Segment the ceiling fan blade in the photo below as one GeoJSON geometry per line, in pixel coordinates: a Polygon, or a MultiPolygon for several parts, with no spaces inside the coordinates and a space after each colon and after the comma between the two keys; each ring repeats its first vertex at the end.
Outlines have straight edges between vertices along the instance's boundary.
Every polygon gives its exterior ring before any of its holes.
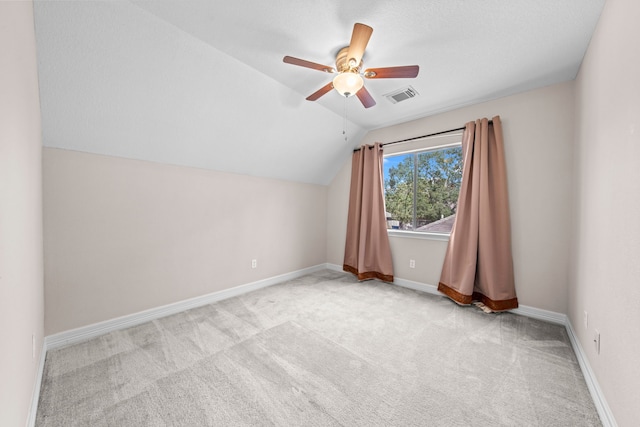
{"type": "Polygon", "coordinates": [[[283,59],[283,62],[299,66],[313,69],[329,73],[335,72],[334,68],[324,65],[304,60],[289,56],[285,56],[283,59]]]}
{"type": "Polygon", "coordinates": [[[366,25],[357,22],[354,26],[348,52],[347,59],[349,65],[353,67],[359,66],[361,60],[372,33],[373,29],[366,25]]]}
{"type": "Polygon", "coordinates": [[[369,108],[377,104],[371,95],[364,86],[355,94],[362,103],[365,108],[369,108]]]}
{"type": "Polygon", "coordinates": [[[363,74],[365,78],[371,79],[380,78],[414,78],[418,75],[419,71],[419,66],[415,65],[411,66],[402,66],[394,67],[376,68],[372,68],[365,70],[363,74]]]}
{"type": "Polygon", "coordinates": [[[306,100],[313,101],[317,100],[319,98],[333,89],[333,84],[334,83],[330,82],[327,85],[323,86],[323,87],[307,97],[306,100]]]}

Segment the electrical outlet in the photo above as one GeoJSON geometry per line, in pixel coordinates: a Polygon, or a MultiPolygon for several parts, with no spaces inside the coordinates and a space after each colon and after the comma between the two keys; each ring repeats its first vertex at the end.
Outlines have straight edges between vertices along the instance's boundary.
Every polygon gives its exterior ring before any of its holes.
{"type": "Polygon", "coordinates": [[[588,313],[585,309],[584,314],[584,325],[585,329],[588,329],[588,313]]]}
{"type": "Polygon", "coordinates": [[[600,354],[600,343],[601,345],[600,338],[600,334],[598,330],[595,330],[594,333],[594,343],[595,349],[597,354],[600,354]]]}
{"type": "Polygon", "coordinates": [[[414,259],[410,259],[409,262],[409,267],[411,268],[415,268],[415,261],[414,259]]]}
{"type": "Polygon", "coordinates": [[[251,263],[251,267],[253,268],[257,268],[257,260],[255,259],[253,259],[251,263]]]}

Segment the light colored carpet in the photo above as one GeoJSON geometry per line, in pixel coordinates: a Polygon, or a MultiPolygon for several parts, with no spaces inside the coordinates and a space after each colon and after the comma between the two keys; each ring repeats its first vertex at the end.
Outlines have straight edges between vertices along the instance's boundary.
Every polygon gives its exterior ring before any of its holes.
{"type": "Polygon", "coordinates": [[[113,333],[76,345],[50,351],[47,355],[37,417],[37,426],[239,426],[244,425],[323,426],[598,426],[600,422],[564,327],[510,314],[487,314],[475,307],[460,307],[446,299],[375,281],[358,283],[352,275],[325,271],[113,333]]]}

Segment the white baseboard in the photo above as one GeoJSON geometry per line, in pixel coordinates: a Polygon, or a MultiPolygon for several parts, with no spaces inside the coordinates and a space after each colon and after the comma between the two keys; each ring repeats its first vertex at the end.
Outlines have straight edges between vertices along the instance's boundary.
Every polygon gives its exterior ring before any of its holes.
{"type": "Polygon", "coordinates": [[[595,375],[591,368],[586,355],[579,341],[571,323],[567,317],[566,329],[580,367],[602,423],[604,427],[617,427],[617,423],[600,387],[595,375]]]}
{"type": "MultiPolygon", "coordinates": [[[[34,427],[40,390],[46,356],[46,352],[51,349],[87,340],[103,334],[133,326],[193,308],[205,305],[243,294],[325,269],[343,272],[342,266],[326,263],[231,288],[194,298],[128,315],[48,336],[44,340],[36,382],[28,423],[28,427],[34,427]]],[[[564,314],[527,306],[520,305],[517,309],[511,310],[512,313],[565,326],[581,369],[595,405],[604,427],[617,427],[617,424],[602,392],[585,354],[576,336],[568,317],[564,314]]],[[[399,278],[395,278],[393,284],[403,287],[435,295],[445,296],[438,292],[436,286],[399,278]]]]}
{"type": "MultiPolygon", "coordinates": [[[[566,325],[568,319],[566,315],[559,313],[528,306],[521,305],[516,309],[509,310],[510,313],[516,314],[527,317],[562,325],[566,325]]],[[[403,287],[439,296],[446,297],[442,293],[437,290],[437,286],[408,280],[399,278],[394,278],[394,284],[403,287]]]]}
{"type": "MultiPolygon", "coordinates": [[[[412,281],[405,279],[394,277],[394,282],[391,284],[415,290],[420,291],[427,293],[441,296],[442,294],[437,291],[437,287],[427,284],[412,281]]],[[[335,271],[344,272],[342,266],[334,264],[329,263],[325,264],[327,269],[335,271]]]]}
{"type": "Polygon", "coordinates": [[[568,321],[567,315],[560,313],[546,310],[524,305],[519,305],[519,307],[515,309],[509,310],[509,312],[523,316],[553,323],[561,325],[566,325],[568,321]]]}
{"type": "Polygon", "coordinates": [[[326,268],[333,271],[344,272],[342,266],[330,263],[325,264],[325,266],[326,268]]]}
{"type": "Polygon", "coordinates": [[[70,330],[45,337],[46,349],[52,349],[83,341],[114,331],[134,326],[163,317],[240,295],[262,288],[306,275],[326,268],[325,263],[315,266],[280,275],[216,292],[143,311],[70,330]]]}
{"type": "Polygon", "coordinates": [[[394,278],[393,284],[406,288],[423,292],[434,295],[443,296],[443,294],[438,291],[436,286],[408,280],[399,278],[394,278]]]}
{"type": "Polygon", "coordinates": [[[34,389],[32,395],[32,401],[30,407],[29,413],[26,426],[29,427],[33,427],[35,426],[37,411],[39,400],[39,395],[41,387],[43,375],[47,349],[44,339],[40,355],[39,362],[38,370],[36,374],[34,389]]]}

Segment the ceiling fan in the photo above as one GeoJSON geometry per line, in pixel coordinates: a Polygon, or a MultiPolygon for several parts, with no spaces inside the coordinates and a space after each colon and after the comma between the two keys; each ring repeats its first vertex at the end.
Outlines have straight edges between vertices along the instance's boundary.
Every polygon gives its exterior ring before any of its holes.
{"type": "Polygon", "coordinates": [[[364,86],[363,77],[368,79],[387,78],[415,78],[420,70],[418,65],[377,68],[370,68],[362,71],[362,58],[367,45],[373,31],[371,27],[357,22],[353,29],[350,45],[341,49],[336,56],[336,68],[288,56],[283,57],[283,62],[329,73],[337,73],[333,80],[306,98],[310,101],[315,101],[333,89],[337,90],[342,96],[349,97],[355,94],[366,109],[374,106],[376,102],[364,86]]]}

